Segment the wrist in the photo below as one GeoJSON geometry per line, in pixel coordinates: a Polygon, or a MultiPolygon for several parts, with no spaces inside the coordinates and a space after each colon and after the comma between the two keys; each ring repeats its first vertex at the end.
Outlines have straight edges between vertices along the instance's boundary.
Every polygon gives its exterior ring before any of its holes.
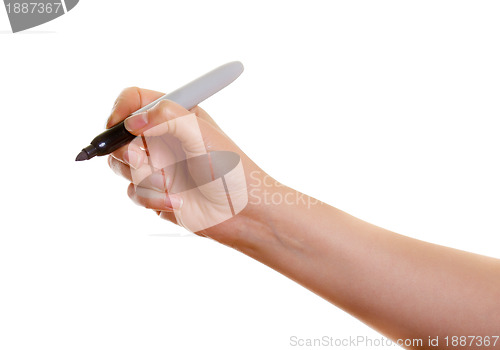
{"type": "Polygon", "coordinates": [[[253,257],[257,255],[266,247],[276,246],[279,242],[278,231],[276,228],[281,220],[285,219],[287,212],[285,206],[290,206],[290,198],[295,191],[281,184],[259,169],[246,173],[246,178],[248,201],[244,209],[232,218],[200,232],[202,234],[253,257]]]}
{"type": "Polygon", "coordinates": [[[236,227],[232,235],[236,239],[231,246],[247,255],[269,265],[272,260],[280,259],[287,255],[300,253],[305,247],[303,243],[310,232],[310,218],[316,208],[324,204],[311,197],[305,195],[278,182],[266,174],[258,180],[254,179],[248,185],[249,201],[247,206],[240,214],[239,221],[240,225],[236,227]]]}
{"type": "Polygon", "coordinates": [[[309,240],[311,217],[317,215],[318,207],[329,207],[316,199],[305,195],[280,183],[259,169],[247,174],[248,203],[242,211],[230,219],[206,230],[201,233],[223,244],[231,247],[274,268],[281,264],[287,259],[294,259],[306,248],[309,240]]]}

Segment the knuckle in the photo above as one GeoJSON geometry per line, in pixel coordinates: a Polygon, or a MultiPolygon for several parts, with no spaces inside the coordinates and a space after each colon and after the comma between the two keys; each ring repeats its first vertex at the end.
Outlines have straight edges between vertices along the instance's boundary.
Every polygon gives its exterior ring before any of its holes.
{"type": "Polygon", "coordinates": [[[127,101],[130,96],[131,95],[135,95],[140,93],[140,89],[135,86],[131,86],[133,87],[128,87],[123,89],[117,97],[114,102],[112,110],[113,112],[118,105],[122,105],[125,101],[127,101]]]}
{"type": "Polygon", "coordinates": [[[115,105],[119,102],[124,98],[132,93],[137,93],[138,89],[138,87],[134,86],[130,87],[127,87],[122,90],[119,95],[116,99],[115,101],[115,105]]]}
{"type": "Polygon", "coordinates": [[[126,87],[122,92],[123,93],[127,93],[131,92],[136,93],[139,91],[139,87],[135,86],[128,86],[130,87],[126,87]]]}
{"type": "Polygon", "coordinates": [[[173,102],[168,100],[163,100],[159,102],[157,106],[157,111],[158,109],[159,113],[167,115],[168,114],[169,114],[172,107],[173,102]]]}

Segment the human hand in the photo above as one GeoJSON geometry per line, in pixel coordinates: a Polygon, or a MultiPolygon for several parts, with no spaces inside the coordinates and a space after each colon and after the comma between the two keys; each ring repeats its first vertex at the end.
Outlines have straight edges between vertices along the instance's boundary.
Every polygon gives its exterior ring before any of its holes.
{"type": "Polygon", "coordinates": [[[117,99],[107,125],[111,127],[126,118],[125,125],[130,132],[139,136],[130,143],[114,152],[109,158],[109,165],[117,173],[131,182],[128,189],[128,195],[135,203],[155,211],[163,218],[180,225],[197,234],[208,236],[233,247],[243,233],[241,229],[248,220],[258,220],[258,213],[263,209],[260,203],[249,205],[248,196],[249,188],[262,185],[261,177],[268,176],[259,168],[234,144],[205,111],[198,107],[188,110],[170,101],[162,101],[146,112],[127,118],[133,112],[162,96],[162,93],[138,88],[128,88],[123,91],[117,99]]]}

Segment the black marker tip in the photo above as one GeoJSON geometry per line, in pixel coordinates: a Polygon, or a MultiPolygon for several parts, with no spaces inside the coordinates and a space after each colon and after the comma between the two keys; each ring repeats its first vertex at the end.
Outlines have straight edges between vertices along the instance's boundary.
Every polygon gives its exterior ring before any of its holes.
{"type": "MultiPolygon", "coordinates": [[[[90,144],[90,145],[84,148],[77,156],[75,160],[77,161],[81,161],[90,159],[98,155],[98,150],[94,145],[90,144]]],[[[110,130],[112,129],[107,129],[110,130]]]]}
{"type": "Polygon", "coordinates": [[[75,160],[75,161],[79,161],[88,160],[89,158],[88,159],[88,155],[83,149],[77,156],[75,160]]]}

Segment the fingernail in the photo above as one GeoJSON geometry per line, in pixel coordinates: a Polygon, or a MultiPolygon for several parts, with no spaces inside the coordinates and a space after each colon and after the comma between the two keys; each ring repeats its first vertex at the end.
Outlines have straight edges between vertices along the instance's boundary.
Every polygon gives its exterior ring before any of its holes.
{"type": "Polygon", "coordinates": [[[138,153],[134,151],[125,151],[123,154],[123,160],[134,169],[138,169],[140,165],[140,158],[138,153]]]}
{"type": "Polygon", "coordinates": [[[170,195],[169,197],[170,203],[170,207],[171,205],[172,209],[177,210],[181,209],[182,205],[183,205],[183,201],[181,197],[177,195],[170,195]]]}
{"type": "Polygon", "coordinates": [[[125,127],[127,130],[132,132],[140,129],[147,125],[148,120],[147,119],[147,111],[146,113],[142,113],[128,117],[124,122],[125,127]]]}

